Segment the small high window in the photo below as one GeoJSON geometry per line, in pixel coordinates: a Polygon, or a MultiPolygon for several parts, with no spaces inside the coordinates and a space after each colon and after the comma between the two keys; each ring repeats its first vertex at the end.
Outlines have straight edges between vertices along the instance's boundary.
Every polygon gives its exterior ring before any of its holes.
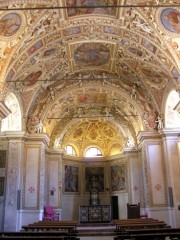
{"type": "Polygon", "coordinates": [[[75,147],[70,146],[72,145],[67,145],[65,148],[67,154],[70,155],[76,156],[76,152],[74,148],[75,147]]]}
{"type": "Polygon", "coordinates": [[[98,157],[102,156],[102,154],[100,150],[98,148],[94,147],[89,147],[91,148],[88,148],[85,154],[85,157],[98,157]]]}
{"type": "Polygon", "coordinates": [[[166,106],[166,122],[165,127],[170,128],[180,127],[180,113],[177,112],[179,111],[175,111],[174,108],[177,104],[179,101],[179,97],[178,93],[174,90],[172,91],[171,91],[167,99],[166,106]]]}
{"type": "Polygon", "coordinates": [[[4,131],[14,131],[21,130],[22,128],[21,117],[21,113],[19,103],[16,97],[13,93],[8,93],[10,94],[6,97],[5,102],[6,106],[10,109],[11,113],[7,117],[2,120],[2,125],[1,130],[4,131]]]}

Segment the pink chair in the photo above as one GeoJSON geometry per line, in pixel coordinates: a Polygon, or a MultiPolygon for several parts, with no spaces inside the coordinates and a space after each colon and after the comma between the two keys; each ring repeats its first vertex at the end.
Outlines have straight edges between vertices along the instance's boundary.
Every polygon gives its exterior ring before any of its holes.
{"type": "Polygon", "coordinates": [[[59,220],[59,214],[54,212],[53,208],[50,206],[45,206],[44,209],[43,216],[42,220],[44,221],[49,220],[50,221],[59,220]]]}

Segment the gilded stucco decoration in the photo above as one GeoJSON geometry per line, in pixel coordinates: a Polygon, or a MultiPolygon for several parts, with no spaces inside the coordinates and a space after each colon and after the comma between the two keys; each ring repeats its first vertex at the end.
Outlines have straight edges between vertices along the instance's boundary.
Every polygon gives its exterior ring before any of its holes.
{"type": "Polygon", "coordinates": [[[67,145],[71,145],[75,147],[75,149],[79,149],[79,156],[82,156],[81,157],[85,154],[85,150],[89,147],[96,146],[101,150],[104,156],[106,156],[110,155],[110,151],[112,147],[116,144],[118,144],[119,149],[117,150],[116,148],[116,154],[118,154],[122,152],[123,142],[124,144],[124,138],[121,132],[120,134],[117,126],[116,126],[107,120],[93,119],[95,120],[87,119],[86,121],[74,124],[74,127],[72,128],[69,127],[68,132],[63,139],[62,143],[62,147],[66,146],[67,145]]]}
{"type": "Polygon", "coordinates": [[[54,146],[56,139],[60,139],[59,148],[68,144],[75,145],[80,156],[84,155],[82,150],[91,145],[96,145],[100,147],[105,155],[112,155],[118,148],[121,153],[123,146],[135,147],[137,143],[136,135],[141,131],[157,131],[157,116],[162,110],[165,92],[168,87],[176,88],[179,83],[178,81],[180,65],[179,17],[180,13],[179,7],[171,5],[177,5],[179,1],[170,1],[166,0],[148,1],[149,6],[144,7],[148,2],[144,0],[114,0],[110,1],[102,0],[97,1],[81,0],[28,0],[8,1],[8,6],[6,1],[0,1],[0,6],[4,8],[0,15],[0,83],[5,86],[16,95],[21,107],[23,119],[23,129],[30,133],[47,133],[50,137],[50,147],[54,146]],[[115,7],[120,5],[132,5],[128,7],[115,7]],[[65,135],[66,130],[70,131],[69,136],[65,135]],[[76,130],[79,134],[76,140],[76,130]],[[84,137],[81,143],[80,137],[84,137]],[[21,8],[28,8],[22,11],[21,8]],[[8,11],[4,10],[8,7],[8,11]]]}

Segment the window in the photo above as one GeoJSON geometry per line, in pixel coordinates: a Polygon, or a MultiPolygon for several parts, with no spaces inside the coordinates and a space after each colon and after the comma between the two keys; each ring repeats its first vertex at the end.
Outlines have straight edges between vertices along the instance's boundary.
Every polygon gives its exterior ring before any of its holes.
{"type": "Polygon", "coordinates": [[[97,157],[102,156],[102,154],[100,150],[98,148],[94,147],[89,147],[91,148],[88,148],[85,154],[85,157],[97,157]]]}
{"type": "Polygon", "coordinates": [[[11,110],[11,114],[9,114],[6,118],[2,120],[2,125],[1,130],[4,131],[13,131],[20,130],[22,129],[21,118],[21,114],[20,107],[18,101],[16,97],[13,93],[8,93],[10,94],[6,97],[5,102],[6,106],[11,110]]]}
{"type": "Polygon", "coordinates": [[[170,127],[174,128],[176,127],[180,127],[180,113],[178,113],[178,111],[173,110],[175,106],[176,106],[179,101],[179,96],[178,94],[174,89],[169,95],[167,99],[166,106],[166,118],[165,127],[170,128],[170,127]]]}
{"type": "Polygon", "coordinates": [[[70,145],[69,145],[65,147],[66,152],[69,156],[70,155],[76,156],[76,153],[74,148],[70,145]]]}

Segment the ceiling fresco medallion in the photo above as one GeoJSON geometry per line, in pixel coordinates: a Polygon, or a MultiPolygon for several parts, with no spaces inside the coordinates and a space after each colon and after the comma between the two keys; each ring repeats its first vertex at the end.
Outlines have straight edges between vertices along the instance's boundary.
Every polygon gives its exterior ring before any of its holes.
{"type": "Polygon", "coordinates": [[[180,10],[177,8],[162,8],[157,11],[157,13],[156,18],[159,26],[160,26],[162,31],[169,35],[173,36],[174,37],[179,37],[180,35],[180,10]]]}
{"type": "Polygon", "coordinates": [[[116,10],[117,9],[108,7],[106,8],[100,7],[103,6],[116,6],[118,1],[118,0],[96,0],[66,0],[66,3],[67,7],[71,7],[67,9],[67,13],[68,17],[72,17],[80,15],[91,14],[99,14],[104,15],[115,16],[116,14],[116,10]],[[76,7],[75,9],[72,7],[76,7]],[[76,8],[78,7],[81,7],[79,8],[76,8]]]}
{"type": "Polygon", "coordinates": [[[78,65],[88,67],[95,67],[104,65],[109,63],[110,55],[110,50],[107,46],[106,44],[98,43],[84,43],[76,48],[74,51],[74,60],[76,65],[78,65]]]}
{"type": "Polygon", "coordinates": [[[16,37],[20,30],[24,26],[25,22],[25,19],[23,15],[18,12],[11,12],[9,13],[4,15],[0,17],[0,38],[3,38],[4,40],[14,37],[12,38],[16,37]]]}

